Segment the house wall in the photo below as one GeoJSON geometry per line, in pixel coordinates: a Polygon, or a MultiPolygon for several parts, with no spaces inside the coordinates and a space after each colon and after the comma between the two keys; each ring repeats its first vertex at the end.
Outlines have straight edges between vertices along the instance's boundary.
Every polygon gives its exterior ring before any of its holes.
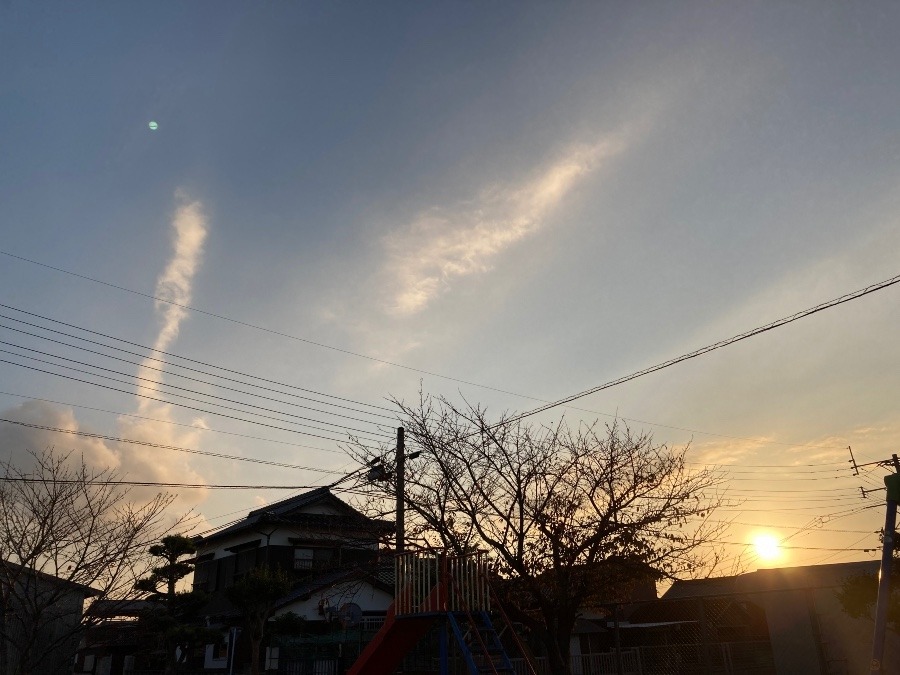
{"type": "MultiPolygon", "coordinates": [[[[233,585],[235,579],[253,568],[263,566],[277,567],[288,571],[295,570],[300,573],[305,571],[295,567],[295,548],[309,548],[302,545],[296,546],[290,543],[286,545],[274,544],[245,550],[237,553],[226,551],[224,546],[215,550],[214,557],[198,563],[194,573],[193,582],[193,589],[213,593],[233,585]]],[[[378,550],[373,547],[360,547],[354,542],[353,546],[341,547],[335,544],[325,547],[318,547],[320,551],[331,551],[329,560],[311,561],[311,566],[307,569],[311,572],[317,569],[340,567],[370,561],[378,550]]],[[[315,548],[315,543],[310,543],[309,547],[315,548]]]]}
{"type": "Polygon", "coordinates": [[[318,593],[305,600],[299,600],[282,608],[279,613],[293,612],[307,620],[323,620],[323,616],[319,614],[319,604],[323,599],[328,601],[328,606],[334,609],[338,609],[345,603],[351,602],[359,605],[363,612],[385,612],[393,600],[392,595],[367,583],[351,582],[333,586],[318,593]]]}
{"type": "MultiPolygon", "coordinates": [[[[820,589],[815,594],[814,599],[827,661],[832,664],[832,671],[854,675],[869,675],[874,627],[874,621],[859,619],[852,619],[842,609],[833,589],[820,589]]],[[[883,663],[887,665],[885,673],[900,673],[900,635],[887,630],[883,663]]]]}
{"type": "Polygon", "coordinates": [[[71,670],[80,636],[79,630],[86,594],[78,589],[61,589],[54,581],[43,578],[37,581],[32,578],[23,583],[18,583],[8,608],[0,607],[0,611],[8,610],[4,616],[0,616],[0,639],[5,640],[7,667],[14,671],[21,654],[17,646],[29,639],[35,640],[30,652],[30,663],[34,665],[29,671],[30,675],[54,675],[71,670]],[[41,609],[39,616],[34,612],[34,606],[41,609]]]}
{"type": "MultiPolygon", "coordinates": [[[[836,596],[837,586],[823,588],[769,592],[756,595],[754,600],[765,607],[773,655],[778,675],[791,675],[798,673],[814,675],[836,673],[851,675],[869,675],[874,624],[871,620],[852,618],[844,612],[836,596]]],[[[891,671],[889,664],[900,664],[900,636],[887,631],[884,662],[888,667],[886,673],[900,673],[900,665],[891,671]]]]}
{"type": "Polygon", "coordinates": [[[795,675],[800,672],[809,675],[824,675],[825,671],[821,651],[819,637],[809,591],[803,590],[786,590],[775,593],[760,594],[754,601],[765,609],[775,667],[777,675],[795,675]]]}

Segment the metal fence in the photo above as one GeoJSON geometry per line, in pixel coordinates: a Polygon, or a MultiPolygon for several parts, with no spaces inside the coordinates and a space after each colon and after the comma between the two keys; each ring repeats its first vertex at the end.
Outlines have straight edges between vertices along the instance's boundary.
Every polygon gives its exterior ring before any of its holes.
{"type": "MultiPolygon", "coordinates": [[[[622,670],[618,670],[618,655],[613,652],[590,654],[583,654],[571,657],[571,671],[573,675],[642,675],[640,663],[640,653],[636,650],[625,650],[621,652],[622,670]]],[[[546,657],[536,657],[532,659],[532,664],[539,675],[554,675],[546,657]]],[[[511,659],[516,675],[532,675],[525,658],[511,659]]]]}
{"type": "MultiPolygon", "coordinates": [[[[701,644],[670,645],[651,647],[641,647],[615,652],[576,655],[571,657],[571,675],[731,675],[774,672],[768,641],[751,643],[724,643],[710,646],[710,663],[704,664],[700,656],[701,644]],[[621,654],[621,669],[618,662],[621,654]]],[[[531,660],[539,675],[554,675],[546,657],[536,657],[531,660]]],[[[511,659],[517,675],[531,675],[525,659],[511,659]]]]}
{"type": "MultiPolygon", "coordinates": [[[[775,667],[765,610],[748,597],[736,595],[675,600],[660,600],[599,608],[578,624],[569,646],[572,655],[570,667],[573,675],[774,675],[775,667]]],[[[554,675],[541,644],[532,641],[532,662],[538,675],[554,675]]],[[[517,675],[530,675],[525,659],[513,659],[517,675]]]]}

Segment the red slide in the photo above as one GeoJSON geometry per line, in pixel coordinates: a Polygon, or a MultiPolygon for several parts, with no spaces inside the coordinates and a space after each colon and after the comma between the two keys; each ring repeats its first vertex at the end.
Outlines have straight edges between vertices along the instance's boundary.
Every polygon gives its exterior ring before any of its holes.
{"type": "MultiPolygon", "coordinates": [[[[389,608],[383,626],[362,652],[351,668],[347,671],[347,675],[392,675],[407,654],[425,635],[438,618],[435,614],[415,614],[398,618],[395,615],[395,608],[393,603],[389,608]]],[[[436,586],[427,599],[422,603],[423,607],[436,607],[441,588],[436,586]]]]}

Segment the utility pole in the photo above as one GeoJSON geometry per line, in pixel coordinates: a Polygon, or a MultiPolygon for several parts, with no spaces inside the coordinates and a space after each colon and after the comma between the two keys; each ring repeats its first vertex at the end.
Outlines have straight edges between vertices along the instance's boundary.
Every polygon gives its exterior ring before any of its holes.
{"type": "Polygon", "coordinates": [[[888,607],[890,603],[891,585],[891,574],[893,558],[897,508],[900,497],[900,461],[895,453],[892,460],[896,473],[883,477],[886,488],[886,507],[885,524],[883,532],[883,547],[878,592],[875,615],[875,627],[872,656],[870,671],[870,675],[883,675],[882,663],[885,643],[885,633],[888,607]]]}
{"type": "Polygon", "coordinates": [[[404,429],[402,426],[397,428],[396,465],[396,552],[401,554],[404,550],[405,526],[405,502],[404,495],[405,487],[404,483],[405,473],[405,448],[404,429]]]}

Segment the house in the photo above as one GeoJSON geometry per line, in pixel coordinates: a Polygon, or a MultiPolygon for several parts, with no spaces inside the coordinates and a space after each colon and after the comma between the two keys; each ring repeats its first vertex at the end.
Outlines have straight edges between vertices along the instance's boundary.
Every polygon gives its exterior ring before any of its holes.
{"type": "Polygon", "coordinates": [[[0,674],[9,675],[24,673],[31,675],[53,675],[70,671],[82,630],[82,619],[86,599],[99,593],[94,589],[35,569],[0,560],[0,674]]]}
{"type": "MultiPolygon", "coordinates": [[[[379,561],[379,541],[393,531],[393,523],[369,518],[335,496],[326,486],[249,512],[246,518],[199,540],[193,582],[194,589],[206,592],[210,596],[206,611],[210,625],[222,627],[223,640],[219,645],[207,645],[204,661],[206,669],[224,669],[234,657],[238,664],[248,656],[235,628],[240,622],[240,614],[228,601],[225,591],[253,568],[265,567],[287,571],[295,580],[292,589],[276,603],[276,616],[292,613],[305,623],[304,633],[318,634],[319,652],[327,652],[329,643],[347,637],[346,628],[358,628],[353,637],[359,649],[359,630],[377,628],[393,598],[392,560],[386,567],[379,561]]],[[[268,667],[276,667],[275,651],[269,649],[266,660],[268,667]]],[[[302,641],[293,640],[295,657],[302,641]]]]}
{"type": "Polygon", "coordinates": [[[141,660],[147,640],[146,632],[142,630],[137,618],[151,606],[146,600],[106,600],[93,601],[87,611],[93,621],[83,634],[75,661],[74,675],[118,675],[131,672],[144,666],[141,660]]]}
{"type": "MultiPolygon", "coordinates": [[[[873,622],[852,618],[843,611],[836,594],[845,580],[854,576],[879,573],[879,561],[856,562],[769,569],[734,576],[674,582],[655,609],[644,609],[642,614],[631,618],[688,622],[693,620],[698,627],[692,631],[707,654],[718,645],[744,646],[743,655],[749,658],[751,643],[768,641],[771,653],[771,672],[781,675],[800,673],[811,675],[838,673],[853,675],[869,673],[873,632],[873,622]],[[689,607],[696,609],[691,615],[689,607]]],[[[888,635],[884,663],[900,664],[900,635],[888,635]]]]}

